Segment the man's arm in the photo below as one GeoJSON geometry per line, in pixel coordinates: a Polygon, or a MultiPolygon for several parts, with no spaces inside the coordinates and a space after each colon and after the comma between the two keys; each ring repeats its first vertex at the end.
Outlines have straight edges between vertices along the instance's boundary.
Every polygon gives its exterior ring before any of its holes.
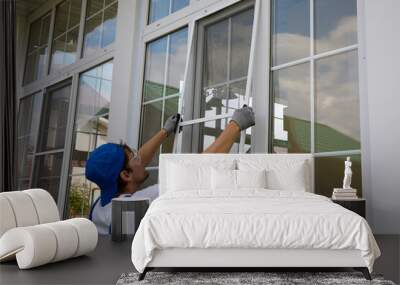
{"type": "Polygon", "coordinates": [[[230,150],[233,144],[236,140],[238,137],[240,133],[240,129],[238,125],[233,121],[230,121],[226,128],[224,130],[216,139],[203,153],[228,153],[230,150]]]}
{"type": "Polygon", "coordinates": [[[144,144],[140,147],[139,152],[141,159],[143,165],[146,166],[150,163],[153,157],[159,148],[160,146],[167,137],[168,135],[166,129],[162,129],[159,131],[144,144]]]}
{"type": "Polygon", "coordinates": [[[139,152],[141,159],[143,165],[146,166],[150,163],[153,157],[161,145],[164,141],[171,133],[175,133],[180,116],[178,113],[174,115],[169,117],[166,121],[163,128],[159,131],[144,144],[140,147],[139,152]]]}
{"type": "Polygon", "coordinates": [[[230,122],[224,130],[216,139],[203,153],[228,153],[242,130],[244,130],[251,126],[255,125],[255,118],[254,113],[251,107],[244,105],[242,108],[235,111],[230,122]]]}

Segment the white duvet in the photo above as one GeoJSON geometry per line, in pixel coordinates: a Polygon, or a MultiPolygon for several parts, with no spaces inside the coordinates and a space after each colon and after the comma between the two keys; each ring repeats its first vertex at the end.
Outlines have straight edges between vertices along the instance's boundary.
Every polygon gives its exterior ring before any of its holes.
{"type": "Polygon", "coordinates": [[[152,260],[154,249],[177,248],[261,248],[342,249],[359,249],[367,267],[372,272],[374,260],[380,255],[380,251],[365,219],[322,196],[305,192],[293,191],[283,191],[260,189],[239,190],[241,191],[211,193],[192,191],[166,193],[154,201],[141,222],[132,244],[132,262],[138,271],[142,272],[148,263],[152,260]]]}

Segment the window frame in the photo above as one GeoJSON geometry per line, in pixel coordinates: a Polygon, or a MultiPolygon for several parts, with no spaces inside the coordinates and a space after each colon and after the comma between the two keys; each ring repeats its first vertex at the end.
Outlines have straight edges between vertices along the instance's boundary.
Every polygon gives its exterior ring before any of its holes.
{"type": "MultiPolygon", "coordinates": [[[[61,217],[66,218],[66,204],[68,192],[67,186],[68,182],[68,177],[69,159],[71,154],[74,117],[75,113],[80,73],[84,72],[98,65],[114,59],[117,37],[115,39],[113,43],[104,48],[99,48],[95,53],[82,58],[83,39],[86,15],[87,0],[82,0],[82,6],[79,25],[79,33],[77,47],[77,59],[74,63],[64,67],[58,71],[50,72],[50,63],[54,29],[56,8],[63,0],[53,0],[45,3],[28,16],[25,32],[23,51],[23,59],[20,66],[22,71],[21,76],[17,83],[18,87],[18,109],[21,102],[25,98],[35,94],[41,96],[40,111],[44,110],[43,107],[45,93],[52,88],[57,88],[61,84],[69,80],[71,83],[71,92],[69,106],[63,159],[61,169],[59,191],[57,204],[61,217]],[[46,60],[45,73],[43,78],[33,81],[24,85],[25,69],[28,51],[29,37],[32,23],[49,13],[51,14],[48,42],[48,55],[46,60]]],[[[36,163],[36,154],[38,145],[40,122],[35,134],[36,136],[29,187],[36,183],[35,179],[36,163]]],[[[115,32],[117,36],[118,25],[120,9],[117,10],[117,27],[115,32]]],[[[45,152],[41,152],[37,154],[45,154],[45,152]]]]}
{"type": "MultiPolygon", "coordinates": [[[[268,145],[268,153],[273,153],[274,127],[274,115],[273,76],[273,72],[275,71],[305,63],[309,63],[310,73],[310,133],[310,153],[314,158],[333,157],[344,156],[361,155],[362,151],[363,143],[362,120],[363,112],[361,107],[363,103],[363,89],[365,85],[365,70],[365,63],[363,54],[365,53],[364,48],[364,26],[361,24],[364,20],[363,16],[364,10],[364,3],[360,0],[356,0],[356,15],[357,19],[356,24],[357,43],[328,51],[322,52],[317,54],[315,48],[315,42],[314,23],[315,17],[314,0],[309,0],[310,29],[309,50],[309,56],[274,66],[271,59],[269,69],[269,102],[268,145]],[[316,88],[315,79],[315,64],[318,59],[327,58],[331,56],[343,54],[351,51],[357,51],[358,92],[360,116],[359,115],[360,131],[360,148],[347,150],[320,152],[315,152],[315,92],[316,88]]],[[[271,37],[273,36],[272,30],[273,20],[271,15],[270,20],[270,58],[272,59],[273,50],[271,37]]],[[[315,171],[313,162],[312,171],[312,181],[315,190],[315,171]]],[[[270,9],[272,12],[273,4],[273,0],[269,0],[270,9]]],[[[363,169],[360,177],[365,176],[363,169]]],[[[362,191],[364,196],[365,191],[362,191]]],[[[363,160],[361,156],[361,163],[363,160]]]]}

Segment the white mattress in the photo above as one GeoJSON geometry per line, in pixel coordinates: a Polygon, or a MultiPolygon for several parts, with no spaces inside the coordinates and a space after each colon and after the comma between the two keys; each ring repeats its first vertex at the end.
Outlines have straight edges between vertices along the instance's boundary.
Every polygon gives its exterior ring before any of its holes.
{"type": "Polygon", "coordinates": [[[186,191],[178,194],[173,192],[164,194],[153,202],[142,221],[132,243],[132,262],[138,271],[142,272],[153,258],[155,249],[182,248],[233,248],[276,249],[310,249],[359,250],[366,265],[371,272],[374,260],[381,254],[366,220],[354,213],[332,202],[328,198],[310,193],[294,191],[283,191],[260,189],[248,189],[234,192],[220,192],[219,196],[202,194],[197,191],[186,191]]]}

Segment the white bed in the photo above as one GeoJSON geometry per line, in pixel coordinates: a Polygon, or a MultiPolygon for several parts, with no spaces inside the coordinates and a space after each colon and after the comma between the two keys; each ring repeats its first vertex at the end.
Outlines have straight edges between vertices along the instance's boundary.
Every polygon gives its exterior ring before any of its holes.
{"type": "Polygon", "coordinates": [[[373,266],[374,260],[381,254],[365,219],[322,196],[313,194],[312,180],[313,158],[309,155],[236,154],[161,154],[159,171],[160,197],[154,201],[142,221],[132,243],[132,262],[143,278],[148,269],[156,267],[351,267],[364,269],[363,273],[368,278],[373,266]],[[266,187],[257,187],[260,174],[260,170],[265,170],[266,187]],[[235,186],[230,185],[229,173],[237,173],[235,186]],[[194,176],[189,172],[198,168],[194,176]],[[239,173],[244,174],[239,180],[239,173]]]}

